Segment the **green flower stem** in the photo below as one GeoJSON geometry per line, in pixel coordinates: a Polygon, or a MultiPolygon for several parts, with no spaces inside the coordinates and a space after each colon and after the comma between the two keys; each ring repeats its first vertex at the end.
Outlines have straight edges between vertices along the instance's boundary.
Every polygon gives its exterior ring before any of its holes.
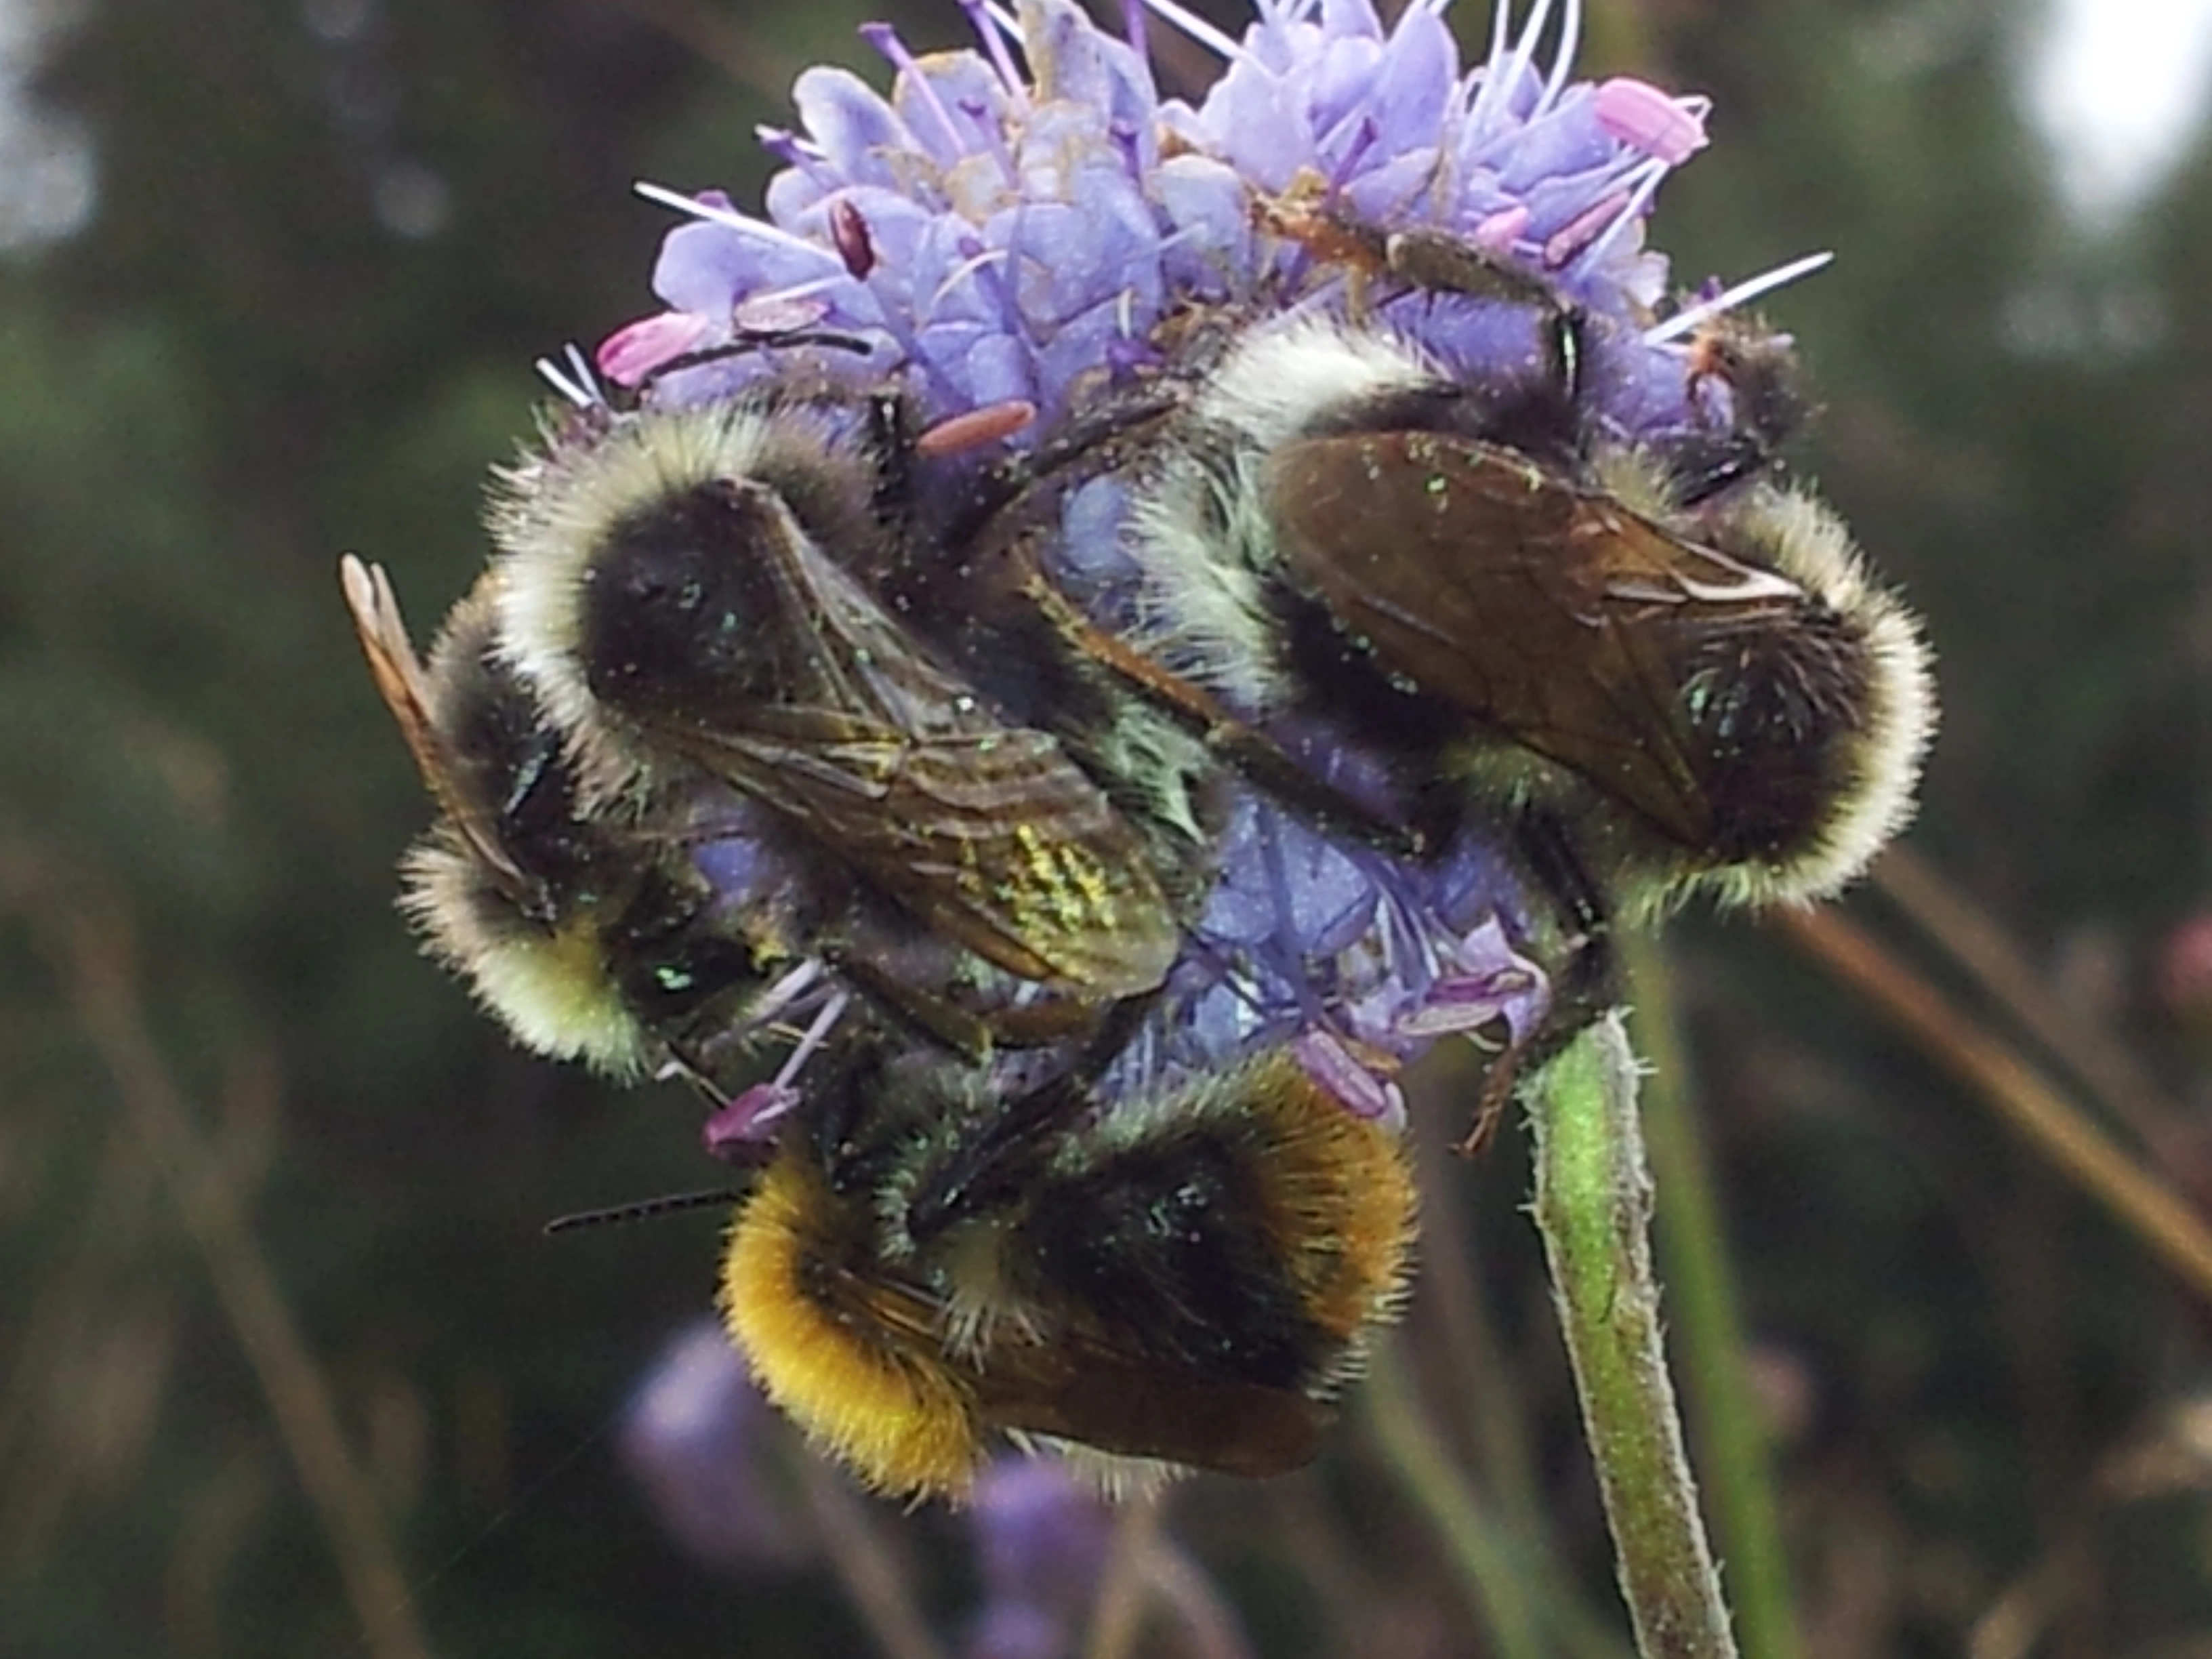
{"type": "Polygon", "coordinates": [[[1720,1205],[1701,1138],[1662,951],[1649,935],[1630,935],[1623,940],[1623,954],[1633,988],[1636,1042],[1650,1066],[1642,1097],[1654,1177],[1664,1196],[1656,1229],[1698,1462],[1711,1486],[1713,1518],[1745,1646],[1763,1659],[1796,1659],[1801,1654],[1772,1474],[1765,1416],[1753,1393],[1735,1279],[1729,1265],[1720,1205]]]}
{"type": "Polygon", "coordinates": [[[1531,1099],[1538,1166],[1534,1212],[1543,1238],[1589,1443],[1615,1545],[1619,1576],[1643,1659],[1732,1659],[1737,1652],[1686,1456],[1678,1408],[1666,1366],[1648,1231],[1652,1194],[1637,1113],[1638,1063],[1617,1012],[1589,1026],[1539,1077],[1531,1099]]]}

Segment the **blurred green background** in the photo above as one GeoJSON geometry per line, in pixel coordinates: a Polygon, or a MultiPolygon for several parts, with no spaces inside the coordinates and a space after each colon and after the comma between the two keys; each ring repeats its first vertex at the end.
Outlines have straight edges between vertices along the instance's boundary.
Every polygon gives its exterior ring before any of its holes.
{"type": "MultiPolygon", "coordinates": [[[[0,292],[0,1655],[813,1655],[875,1650],[851,1587],[855,1560],[903,1585],[939,1652],[960,1654],[981,1590],[963,1522],[844,1498],[763,1429],[769,1493],[798,1491],[781,1565],[709,1571],[680,1553],[617,1462],[612,1424],[636,1377],[711,1296],[714,1216],[544,1240],[558,1212],[709,1183],[688,1095],[612,1090],[519,1055],[414,949],[391,908],[393,860],[428,809],[358,658],[333,580],[342,549],[391,564],[422,629],[481,562],[480,483],[529,427],[534,356],[641,314],[664,214],[629,195],[635,177],[757,199],[757,123],[786,120],[791,76],[823,58],[888,80],[852,30],[888,15],[917,47],[967,42],[954,6],[658,0],[16,0],[9,55],[27,160],[0,186],[13,234],[0,292]]],[[[1770,303],[1809,356],[1826,414],[1797,456],[1926,612],[1947,714],[1911,846],[1932,867],[1917,919],[1879,889],[1847,908],[1985,1030],[2067,1078],[2044,1047],[2079,1028],[2141,1073],[2069,1089],[2184,1207],[2211,1195],[2212,885],[2204,851],[2212,616],[2212,149],[2200,144],[2129,217],[2070,213],[2018,88],[2041,14],[1993,0],[1593,0],[1583,65],[1713,94],[1715,146],[1668,185],[1653,231],[1685,284],[1832,246],[1837,265],[1770,303]],[[2041,1001],[2005,1001],[1929,939],[1937,901],[2012,938],[2041,1001]]],[[[1691,921],[1640,1000],[1647,1021],[1669,1001],[1741,1294],[1800,1645],[1806,1655],[2212,1655],[2212,1409],[2205,1296],[1958,1080],[1963,1038],[1911,1037],[1822,963],[1814,933],[1691,921]]],[[[1426,1271],[1386,1389],[1355,1401],[1323,1466],[1267,1488],[1203,1479],[1176,1492],[1161,1524],[1206,1620],[1161,1615],[1132,1651],[1411,1656],[1503,1653],[1463,1576],[1470,1537],[1497,1539],[1559,1610],[1535,1652],[1620,1652],[1607,1552],[1525,1216],[1526,1156],[1514,1133],[1472,1164],[1431,1158],[1426,1271]],[[1439,1524],[1432,1483],[1446,1468],[1484,1526],[1439,1524]]],[[[1428,1119],[1455,1133],[1464,1080],[1441,1077],[1428,1119]]]]}

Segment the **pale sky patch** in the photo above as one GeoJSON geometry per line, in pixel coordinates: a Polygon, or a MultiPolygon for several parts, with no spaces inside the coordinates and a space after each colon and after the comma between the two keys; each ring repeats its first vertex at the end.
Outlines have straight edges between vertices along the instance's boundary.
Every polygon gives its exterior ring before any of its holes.
{"type": "Polygon", "coordinates": [[[2049,140],[2060,188],[2080,215],[2094,222],[2118,221],[2155,189],[2187,148],[2202,118],[2212,72],[2212,0],[2045,0],[2047,18],[2027,67],[2027,108],[2049,140]]]}
{"type": "Polygon", "coordinates": [[[26,83],[38,64],[49,8],[21,0],[0,0],[0,252],[34,246],[67,234],[82,226],[93,210],[95,185],[93,155],[88,143],[73,125],[33,112],[26,94],[26,83]]]}

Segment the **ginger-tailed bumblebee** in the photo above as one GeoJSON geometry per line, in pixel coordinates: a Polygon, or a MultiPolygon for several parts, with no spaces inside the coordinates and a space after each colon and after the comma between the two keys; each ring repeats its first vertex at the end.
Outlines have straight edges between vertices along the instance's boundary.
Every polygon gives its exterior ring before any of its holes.
{"type": "Polygon", "coordinates": [[[999,1439],[1054,1445],[1092,1461],[1109,1484],[1139,1483],[1176,1467],[1268,1475],[1300,1466],[1315,1455],[1334,1392],[1356,1372],[1370,1334],[1401,1302],[1414,1232],[1414,1192],[1400,1133],[1346,1109],[1280,1048],[1149,1095],[1103,1102],[1072,1077],[1009,1098],[981,1072],[926,1066],[926,1083],[868,1068],[794,1118],[731,1226],[720,1298],[728,1330],[764,1389],[818,1446],[887,1495],[959,1497],[999,1439]]]}

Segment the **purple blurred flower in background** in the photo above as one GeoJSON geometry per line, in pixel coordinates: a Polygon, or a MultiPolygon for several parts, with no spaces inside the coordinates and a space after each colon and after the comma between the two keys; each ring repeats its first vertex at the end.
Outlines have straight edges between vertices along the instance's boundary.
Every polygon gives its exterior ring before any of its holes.
{"type": "Polygon", "coordinates": [[[985,1598],[963,1650],[968,1659],[1055,1659],[1072,1652],[1097,1591],[1110,1542],[1112,1514],[1096,1490],[1057,1460],[1002,1458],[978,1477],[968,1519],[985,1598]]]}
{"type": "Polygon", "coordinates": [[[660,1523],[687,1552],[706,1565],[734,1572],[789,1570],[808,1565],[814,1555],[810,1530],[791,1525],[788,1504],[775,1486],[765,1437],[779,1431],[774,1417],[718,1323],[703,1320],[670,1341],[655,1359],[624,1409],[618,1433],[619,1459],[643,1492],[660,1523]]]}

